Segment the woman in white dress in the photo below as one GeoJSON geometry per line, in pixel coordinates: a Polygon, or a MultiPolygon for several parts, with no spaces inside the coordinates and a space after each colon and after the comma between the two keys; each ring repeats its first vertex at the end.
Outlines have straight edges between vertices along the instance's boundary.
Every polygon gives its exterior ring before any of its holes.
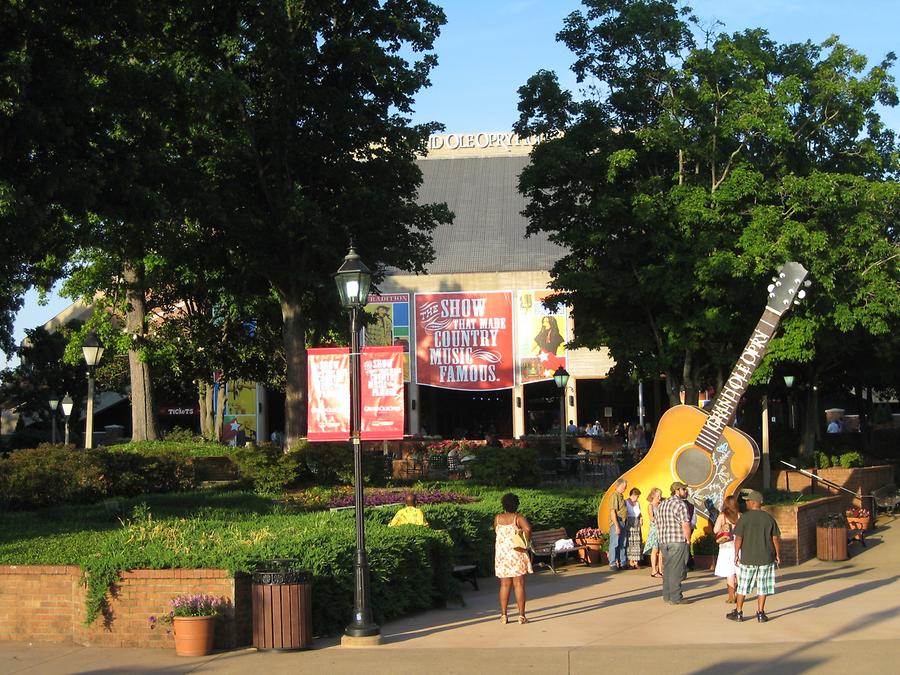
{"type": "Polygon", "coordinates": [[[733,530],[740,517],[736,496],[729,496],[724,499],[722,509],[715,522],[713,529],[719,548],[714,574],[719,577],[725,578],[728,592],[726,603],[735,604],[736,568],[735,563],[733,530]]]}

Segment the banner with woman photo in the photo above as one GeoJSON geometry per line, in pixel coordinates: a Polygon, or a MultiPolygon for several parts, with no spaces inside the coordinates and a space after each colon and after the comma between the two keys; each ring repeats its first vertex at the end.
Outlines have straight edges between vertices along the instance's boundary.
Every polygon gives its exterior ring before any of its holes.
{"type": "Polygon", "coordinates": [[[543,305],[543,301],[554,293],[549,290],[518,291],[517,304],[517,348],[520,383],[526,383],[550,379],[559,366],[566,367],[567,362],[565,344],[568,339],[566,309],[564,305],[560,305],[555,311],[550,311],[543,305]]]}

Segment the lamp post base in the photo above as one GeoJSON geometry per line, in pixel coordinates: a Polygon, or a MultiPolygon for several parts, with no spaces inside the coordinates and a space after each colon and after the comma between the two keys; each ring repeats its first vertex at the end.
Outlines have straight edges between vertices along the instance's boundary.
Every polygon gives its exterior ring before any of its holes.
{"type": "Polygon", "coordinates": [[[341,642],[341,647],[362,648],[382,645],[382,636],[379,632],[378,634],[367,636],[354,636],[346,634],[342,635],[341,642]]]}

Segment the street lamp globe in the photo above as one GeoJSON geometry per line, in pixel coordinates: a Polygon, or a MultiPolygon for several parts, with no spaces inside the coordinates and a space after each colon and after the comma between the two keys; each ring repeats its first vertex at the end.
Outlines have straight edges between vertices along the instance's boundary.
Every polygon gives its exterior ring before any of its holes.
{"type": "Polygon", "coordinates": [[[354,307],[360,307],[366,304],[371,283],[372,274],[368,267],[362,262],[352,246],[342,264],[334,276],[342,306],[348,309],[354,307]]]}
{"type": "Polygon", "coordinates": [[[553,378],[556,384],[559,389],[565,389],[570,376],[568,372],[561,366],[553,373],[553,378]]]}
{"type": "Polygon", "coordinates": [[[783,375],[784,382],[787,388],[792,388],[793,385],[795,380],[795,376],[791,375],[785,375],[784,377],[783,375]]]}
{"type": "Polygon", "coordinates": [[[48,398],[48,404],[51,411],[55,412],[59,405],[59,398],[57,394],[51,393],[48,398]]]}
{"type": "Polygon", "coordinates": [[[67,393],[61,401],[61,405],[64,416],[68,418],[71,414],[74,404],[73,400],[68,393],[67,393]]]}
{"type": "Polygon", "coordinates": [[[100,344],[95,334],[91,332],[86,338],[82,347],[84,359],[89,369],[96,366],[102,356],[104,349],[100,344]]]}

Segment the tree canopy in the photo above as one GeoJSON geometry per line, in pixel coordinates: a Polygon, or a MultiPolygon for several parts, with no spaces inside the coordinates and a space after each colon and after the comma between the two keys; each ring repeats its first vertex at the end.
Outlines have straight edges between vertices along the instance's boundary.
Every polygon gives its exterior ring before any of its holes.
{"type": "MultiPolygon", "coordinates": [[[[897,92],[889,71],[894,55],[867,69],[866,59],[833,37],[823,43],[778,44],[762,29],[717,34],[701,31],[688,10],[672,0],[585,0],[586,9],[569,15],[557,37],[574,52],[573,70],[583,88],[577,94],[562,90],[554,73],[539,71],[520,89],[518,133],[562,134],[536,147],[520,181],[532,232],[543,231],[570,251],[551,270],[558,300],[571,304],[578,346],[608,346],[618,366],[645,376],[665,374],[670,401],[676,404],[681,387],[694,402],[698,387],[719,383],[734,361],[763,308],[768,277],[786,260],[797,260],[809,268],[814,285],[808,304],[789,317],[758,377],[768,377],[775,362],[805,363],[811,383],[864,345],[883,344],[882,354],[895,352],[900,308],[897,219],[900,194],[895,137],[878,116],[878,105],[897,105],[897,92]]],[[[895,360],[881,364],[896,376],[895,360]]]]}

